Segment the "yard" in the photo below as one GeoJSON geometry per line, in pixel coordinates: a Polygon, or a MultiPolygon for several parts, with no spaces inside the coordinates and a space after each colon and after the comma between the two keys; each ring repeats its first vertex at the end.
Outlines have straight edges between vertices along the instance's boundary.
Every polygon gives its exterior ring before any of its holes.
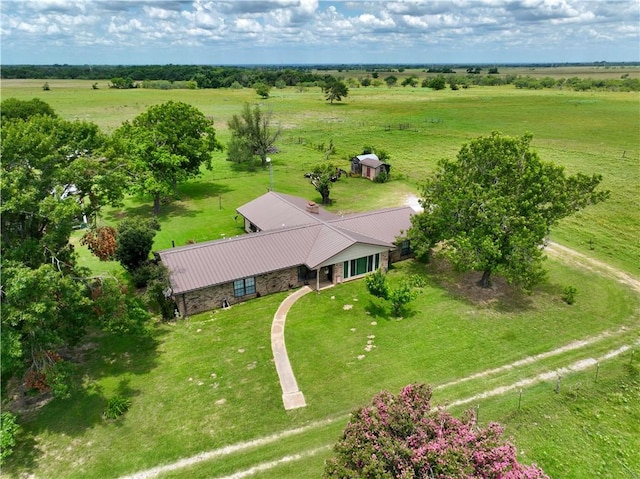
{"type": "MultiPolygon", "coordinates": [[[[395,392],[409,382],[427,382],[435,386],[434,402],[445,404],[476,397],[453,410],[478,407],[480,422],[501,421],[521,452],[522,462],[537,462],[551,477],[621,477],[639,470],[640,388],[637,367],[640,332],[637,291],[577,265],[565,265],[561,258],[548,261],[549,277],[532,295],[522,295],[501,284],[488,295],[477,295],[472,276],[455,274],[443,264],[400,263],[391,273],[392,282],[409,273],[423,276],[428,283],[403,319],[392,318],[360,280],[303,297],[290,311],[285,332],[289,356],[308,407],[284,412],[270,346],[271,319],[284,294],[276,294],[174,323],[158,324],[145,338],[91,336],[79,365],[82,387],[69,400],[57,400],[21,419],[20,446],[2,471],[2,477],[109,478],[121,476],[195,457],[189,466],[163,472],[161,477],[222,477],[257,467],[252,477],[317,477],[351,410],[384,388],[395,392]],[[598,365],[564,375],[558,391],[557,379],[533,381],[519,396],[519,387],[484,399],[478,395],[591,358],[599,358],[622,347],[630,348],[598,365]],[[132,408],[118,421],[105,421],[101,415],[108,399],[118,393],[132,398],[132,408]],[[572,285],[578,292],[576,304],[569,306],[560,299],[564,287],[572,285]]],[[[553,240],[636,276],[640,254],[638,192],[640,182],[637,93],[546,91],[521,91],[507,86],[436,92],[418,88],[354,88],[342,104],[327,105],[317,90],[276,89],[262,105],[271,109],[284,130],[279,153],[272,156],[275,190],[319,200],[303,174],[324,158],[324,149],[332,139],[338,150],[333,160],[345,164],[366,145],[384,149],[391,155],[392,181],[382,184],[350,178],[335,183],[333,212],[351,212],[404,204],[441,157],[454,157],[463,142],[496,129],[515,136],[530,131],[541,158],[563,164],[569,172],[601,173],[612,198],[563,222],[552,234],[553,240]]],[[[64,117],[92,120],[108,131],[152,105],[170,99],[190,102],[212,117],[221,142],[228,141],[227,120],[247,102],[259,101],[253,90],[137,91],[90,90],[90,82],[49,82],[52,91],[42,92],[37,82],[2,82],[2,97],[42,98],[64,117]]],[[[243,171],[216,153],[213,170],[181,186],[179,200],[163,205],[155,249],[241,234],[235,208],[267,191],[269,170],[243,171]]],[[[125,216],[148,217],[152,212],[149,198],[129,198],[123,209],[105,211],[100,221],[111,225],[125,216]]],[[[96,271],[120,271],[116,263],[100,263],[81,250],[82,261],[96,271]]]]}

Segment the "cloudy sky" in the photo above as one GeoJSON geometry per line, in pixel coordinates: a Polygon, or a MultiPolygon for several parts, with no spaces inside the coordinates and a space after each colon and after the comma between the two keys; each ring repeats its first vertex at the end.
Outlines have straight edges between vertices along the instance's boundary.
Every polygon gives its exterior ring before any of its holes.
{"type": "Polygon", "coordinates": [[[395,1],[245,0],[0,0],[0,19],[1,63],[6,64],[238,64],[361,63],[482,63],[639,61],[640,0],[417,0],[395,1]]]}

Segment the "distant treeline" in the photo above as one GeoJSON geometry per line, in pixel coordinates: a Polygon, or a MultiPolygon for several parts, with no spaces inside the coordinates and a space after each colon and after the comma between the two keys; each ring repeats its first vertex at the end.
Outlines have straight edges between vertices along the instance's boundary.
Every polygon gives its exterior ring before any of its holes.
{"type": "Polygon", "coordinates": [[[332,77],[328,73],[318,74],[305,67],[245,67],[223,66],[179,65],[114,66],[62,65],[8,65],[1,68],[0,75],[1,79],[74,79],[97,80],[126,79],[133,82],[154,81],[183,82],[195,82],[198,88],[223,88],[238,84],[244,87],[250,87],[257,83],[264,83],[273,87],[277,83],[286,86],[294,86],[300,84],[311,84],[325,81],[332,77]]]}

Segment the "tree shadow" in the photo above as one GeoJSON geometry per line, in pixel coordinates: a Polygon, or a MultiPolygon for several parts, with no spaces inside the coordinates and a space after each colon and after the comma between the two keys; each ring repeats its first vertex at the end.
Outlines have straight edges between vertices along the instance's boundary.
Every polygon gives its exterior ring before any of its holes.
{"type": "Polygon", "coordinates": [[[530,294],[510,284],[503,277],[493,276],[491,288],[485,288],[477,285],[483,273],[474,271],[464,272],[456,271],[446,259],[433,257],[429,263],[413,262],[422,266],[423,275],[426,271],[428,284],[443,289],[450,298],[462,301],[474,307],[494,309],[499,312],[508,313],[515,313],[527,311],[533,309],[533,298],[530,294]]]}
{"type": "Polygon", "coordinates": [[[377,319],[383,319],[388,321],[391,319],[389,309],[386,305],[381,304],[371,299],[369,303],[366,307],[365,305],[365,310],[370,317],[377,319]]]}
{"type": "MultiPolygon", "coordinates": [[[[3,471],[14,477],[21,477],[34,473],[39,459],[48,453],[38,444],[38,439],[43,433],[60,434],[73,438],[84,435],[88,430],[105,421],[103,414],[109,398],[99,380],[106,378],[117,378],[118,384],[113,393],[109,393],[108,396],[118,395],[129,398],[139,395],[140,391],[131,387],[131,376],[145,374],[157,367],[160,339],[166,332],[162,327],[147,335],[137,336],[96,335],[90,336],[82,351],[76,359],[80,359],[76,379],[80,384],[67,399],[56,398],[39,408],[20,412],[18,422],[22,428],[16,438],[16,448],[3,467],[3,471]]],[[[118,427],[123,421],[113,421],[118,427]]]]}
{"type": "Polygon", "coordinates": [[[213,198],[234,191],[226,185],[204,181],[192,181],[181,185],[178,189],[179,197],[177,201],[184,201],[199,200],[207,198],[213,198]]]}

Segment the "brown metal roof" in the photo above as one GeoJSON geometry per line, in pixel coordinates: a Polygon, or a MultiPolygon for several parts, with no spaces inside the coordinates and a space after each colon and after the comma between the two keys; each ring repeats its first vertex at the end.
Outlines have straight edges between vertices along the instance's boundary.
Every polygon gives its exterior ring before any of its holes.
{"type": "MultiPolygon", "coordinates": [[[[302,265],[314,269],[347,248],[359,243],[379,247],[381,251],[392,248],[396,237],[410,227],[411,207],[382,210],[340,218],[332,214],[329,221],[322,221],[318,215],[304,212],[310,216],[318,216],[318,220],[304,224],[255,233],[160,251],[159,256],[170,272],[171,283],[174,295],[261,274],[302,265]]],[[[288,202],[284,195],[268,193],[262,196],[270,205],[277,205],[282,201],[288,202]]],[[[292,208],[285,206],[282,210],[289,216],[292,208]]],[[[247,210],[245,205],[237,210],[247,210]]],[[[280,222],[273,220],[274,225],[280,222]]]]}
{"type": "Polygon", "coordinates": [[[316,223],[336,218],[336,215],[329,212],[318,206],[318,213],[310,213],[306,209],[308,201],[302,198],[286,194],[271,192],[267,193],[238,208],[235,210],[261,230],[269,230],[316,223]]]}

